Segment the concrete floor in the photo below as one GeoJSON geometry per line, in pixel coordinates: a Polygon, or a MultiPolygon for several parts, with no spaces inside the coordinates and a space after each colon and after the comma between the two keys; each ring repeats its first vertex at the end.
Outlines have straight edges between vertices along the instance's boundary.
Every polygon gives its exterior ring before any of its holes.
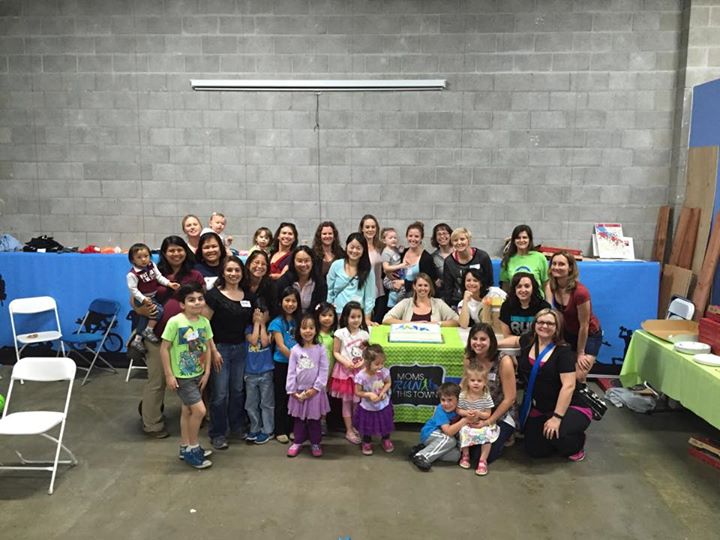
{"type": "MultiPolygon", "coordinates": [[[[395,454],[366,457],[338,436],[325,438],[326,456],[313,460],[306,451],[293,460],[284,457],[287,447],[274,441],[262,447],[238,443],[215,455],[212,469],[195,471],[177,460],[178,398],[167,396],[170,439],[148,440],[141,432],[137,406],[144,381],[141,374],[126,384],[123,371],[117,375],[96,374],[85,387],[76,386],[65,440],[80,460],[78,467],[60,469],[54,495],[47,496],[48,474],[0,471],[0,537],[8,539],[176,539],[183,538],[334,539],[349,536],[354,539],[459,538],[467,536],[499,539],[532,536],[538,539],[591,538],[632,539],[636,538],[691,539],[717,538],[720,521],[720,472],[687,456],[687,437],[696,433],[720,439],[718,431],[687,411],[645,415],[611,407],[604,420],[590,427],[586,461],[577,464],[558,459],[531,462],[518,446],[508,449],[506,456],[491,467],[489,476],[481,478],[452,464],[439,465],[424,475],[406,460],[407,449],[417,441],[417,431],[397,431],[395,454]]],[[[29,402],[44,403],[61,394],[58,387],[48,390],[29,384],[19,388],[29,402]]],[[[4,438],[0,443],[0,461],[12,461],[14,445],[4,438]]],[[[6,393],[10,368],[3,366],[0,392],[6,393]]],[[[44,445],[14,440],[28,451],[44,445]]]]}

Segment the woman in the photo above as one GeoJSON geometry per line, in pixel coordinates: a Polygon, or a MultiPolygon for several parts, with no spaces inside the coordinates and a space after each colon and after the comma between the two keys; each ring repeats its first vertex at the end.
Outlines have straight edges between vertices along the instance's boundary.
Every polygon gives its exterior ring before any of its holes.
{"type": "Polygon", "coordinates": [[[533,274],[525,272],[518,272],[513,275],[509,288],[507,300],[502,304],[499,317],[501,322],[503,336],[519,336],[525,333],[530,329],[536,314],[542,309],[550,308],[549,304],[540,296],[540,288],[533,274]]]}
{"type": "Polygon", "coordinates": [[[221,263],[226,258],[226,250],[221,238],[216,232],[208,232],[201,235],[198,242],[198,248],[195,259],[196,260],[195,269],[204,277],[206,290],[210,290],[221,273],[222,269],[221,263]]]}
{"type": "MultiPolygon", "coordinates": [[[[164,438],[168,436],[165,426],[162,411],[162,407],[165,390],[165,377],[160,356],[160,345],[145,340],[146,351],[145,360],[148,370],[148,377],[143,390],[141,413],[143,421],[143,430],[149,436],[155,438],[164,438]]],[[[182,285],[194,282],[204,285],[204,281],[202,275],[194,269],[194,257],[192,251],[183,239],[174,235],[165,238],[161,245],[159,262],[158,267],[161,273],[170,280],[182,285]]],[[[164,310],[162,318],[158,322],[154,331],[157,337],[161,337],[169,318],[178,314],[182,311],[180,304],[173,295],[174,291],[161,286],[158,290],[156,298],[163,306],[164,310]]],[[[135,308],[140,315],[151,316],[155,306],[135,308]]]]}
{"type": "Polygon", "coordinates": [[[573,461],[580,461],[584,459],[585,432],[589,426],[592,418],[591,410],[582,406],[576,389],[575,356],[563,339],[563,316],[555,310],[546,308],[538,312],[531,327],[531,331],[519,337],[513,336],[501,340],[500,347],[520,347],[518,362],[518,375],[528,385],[520,414],[520,423],[524,422],[524,441],[527,452],[533,457],[546,457],[556,452],[573,461]],[[532,373],[537,361],[539,364],[533,386],[529,388],[532,373]]]}
{"type": "Polygon", "coordinates": [[[373,318],[374,323],[379,323],[387,310],[387,299],[385,290],[383,284],[382,251],[384,246],[379,236],[380,229],[378,221],[373,215],[367,214],[361,218],[358,228],[358,232],[362,233],[367,243],[369,260],[374,277],[375,289],[375,304],[373,318]]]}
{"type": "Polygon", "coordinates": [[[297,247],[298,241],[298,235],[296,227],[293,223],[282,222],[278,227],[273,238],[273,242],[270,249],[271,254],[269,275],[272,280],[278,280],[287,270],[290,257],[293,250],[297,247]]]}
{"type": "Polygon", "coordinates": [[[543,298],[545,294],[545,287],[548,280],[548,264],[544,255],[534,250],[532,229],[527,225],[518,225],[512,230],[511,238],[501,261],[500,286],[507,292],[510,288],[510,282],[513,275],[520,271],[527,272],[533,274],[539,286],[538,291],[543,298]]]}
{"type": "Polygon", "coordinates": [[[185,215],[182,220],[182,229],[186,236],[187,240],[187,244],[193,253],[197,253],[199,239],[201,235],[202,227],[199,218],[191,214],[185,215]]]}
{"type": "Polygon", "coordinates": [[[424,273],[432,278],[432,283],[435,284],[438,277],[437,269],[432,256],[423,248],[424,226],[421,222],[417,221],[407,226],[406,233],[407,248],[403,256],[403,261],[407,267],[405,271],[405,289],[409,293],[412,288],[412,284],[419,273],[424,273]]]}
{"type": "Polygon", "coordinates": [[[482,276],[482,283],[490,287],[493,283],[493,267],[489,256],[485,251],[469,246],[473,235],[465,228],[456,228],[451,235],[451,241],[455,251],[445,259],[443,274],[443,280],[444,290],[443,297],[446,303],[452,307],[457,306],[463,295],[463,278],[466,270],[470,268],[480,269],[482,276]]]}
{"type": "Polygon", "coordinates": [[[483,307],[483,298],[487,295],[489,288],[483,284],[481,272],[475,268],[471,268],[466,271],[463,281],[464,285],[463,299],[458,303],[459,325],[463,328],[467,328],[481,322],[481,314],[483,307]]]}
{"type": "Polygon", "coordinates": [[[438,323],[442,326],[454,327],[458,326],[458,315],[443,301],[434,297],[434,287],[432,278],[427,274],[421,273],[416,276],[413,286],[413,297],[404,299],[391,309],[384,317],[383,324],[395,324],[409,321],[438,323]]]}
{"type": "MultiPolygon", "coordinates": [[[[506,445],[511,439],[518,425],[516,398],[516,383],[515,368],[512,358],[507,355],[500,355],[498,351],[498,343],[491,326],[485,323],[480,323],[472,326],[468,335],[464,358],[464,366],[468,366],[472,361],[488,372],[488,387],[495,406],[491,415],[488,419],[480,422],[480,427],[495,423],[500,429],[500,434],[497,440],[493,443],[488,459],[488,463],[495,461],[501,454],[506,445]]],[[[476,469],[480,454],[480,446],[472,446],[470,452],[472,466],[476,469]]]]}
{"type": "Polygon", "coordinates": [[[327,276],[327,301],[335,306],[336,312],[339,318],[345,305],[351,300],[358,301],[363,308],[368,326],[373,325],[372,314],[375,303],[376,288],[368,254],[367,242],[363,234],[356,232],[349,235],[346,240],[346,249],[344,257],[333,262],[327,276]]]}
{"type": "Polygon", "coordinates": [[[431,254],[437,269],[438,278],[435,283],[437,290],[443,290],[442,279],[445,259],[453,250],[450,238],[452,230],[448,224],[444,223],[439,223],[434,226],[431,239],[431,245],[437,249],[431,254]]]}
{"type": "Polygon", "coordinates": [[[205,295],[206,315],[210,319],[213,333],[213,340],[220,355],[213,357],[213,367],[210,380],[211,397],[209,406],[210,422],[208,433],[213,448],[220,450],[228,449],[227,436],[229,432],[243,439],[247,431],[245,416],[244,372],[247,348],[245,344],[246,329],[252,322],[253,307],[241,285],[245,271],[241,260],[234,256],[223,259],[221,274],[213,287],[205,295]]]}
{"type": "Polygon", "coordinates": [[[321,273],[320,267],[314,254],[310,247],[305,245],[295,248],[289,263],[287,272],[275,282],[277,291],[281,291],[290,285],[300,293],[302,313],[314,312],[316,306],[325,300],[327,296],[327,284],[321,273]]]}
{"type": "Polygon", "coordinates": [[[568,343],[577,356],[577,373],[579,382],[584,382],[587,375],[593,367],[602,343],[602,330],[598,318],[594,315],[589,290],[578,281],[579,272],[576,260],[571,254],[562,251],[553,255],[550,261],[550,273],[549,286],[550,294],[548,300],[554,308],[563,314],[564,322],[564,338],[568,343]]]}
{"type": "Polygon", "coordinates": [[[314,237],[312,249],[315,254],[318,261],[321,261],[321,274],[323,279],[327,276],[331,263],[343,256],[343,251],[339,242],[339,235],[336,227],[332,221],[323,221],[317,228],[314,237]]]}
{"type": "Polygon", "coordinates": [[[245,272],[243,277],[242,288],[250,297],[254,304],[261,304],[267,310],[275,305],[275,297],[273,289],[273,284],[269,277],[268,272],[270,263],[268,254],[261,250],[256,250],[249,254],[245,262],[245,272]]]}

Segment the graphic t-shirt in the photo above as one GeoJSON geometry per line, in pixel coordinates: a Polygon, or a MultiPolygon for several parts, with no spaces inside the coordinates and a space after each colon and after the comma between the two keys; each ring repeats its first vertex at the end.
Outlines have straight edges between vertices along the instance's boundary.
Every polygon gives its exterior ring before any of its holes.
{"type": "Polygon", "coordinates": [[[500,281],[506,283],[510,283],[515,273],[520,272],[525,272],[533,274],[538,285],[541,296],[544,296],[544,285],[548,278],[548,263],[546,257],[538,251],[531,251],[525,255],[515,255],[509,258],[506,268],[501,269],[500,281]]]}
{"type": "MultiPolygon", "coordinates": [[[[274,366],[271,347],[263,347],[259,338],[256,345],[252,345],[248,339],[247,344],[248,348],[245,367],[245,374],[261,374],[273,370],[274,366]]],[[[254,325],[248,325],[245,331],[246,336],[251,335],[254,329],[254,325]]]]}
{"type": "Polygon", "coordinates": [[[551,306],[545,301],[541,301],[536,306],[531,305],[527,308],[522,308],[522,305],[511,306],[509,302],[504,302],[501,307],[500,312],[500,320],[510,327],[512,335],[519,336],[527,332],[530,328],[536,314],[541,310],[551,306]]]}
{"type": "MultiPolygon", "coordinates": [[[[281,333],[284,345],[290,350],[292,347],[296,345],[295,335],[296,323],[294,319],[290,320],[289,321],[282,316],[278,316],[273,319],[267,329],[270,334],[277,332],[281,333]]],[[[288,358],[276,347],[273,354],[273,361],[280,363],[288,363],[288,358]]]]}
{"type": "MultiPolygon", "coordinates": [[[[378,395],[386,383],[384,381],[390,378],[390,373],[388,368],[384,367],[371,375],[364,369],[360,370],[354,377],[355,384],[361,386],[363,392],[371,392],[378,395]]],[[[388,391],[383,399],[374,403],[369,398],[362,397],[360,405],[363,409],[370,411],[379,411],[385,408],[390,403],[390,391],[388,391]]]]}
{"type": "Polygon", "coordinates": [[[201,315],[197,320],[191,321],[182,313],[181,313],[169,319],[161,338],[171,343],[170,352],[171,369],[175,378],[192,378],[204,374],[204,366],[202,362],[202,357],[208,347],[208,342],[213,336],[212,330],[209,320],[201,315]]]}

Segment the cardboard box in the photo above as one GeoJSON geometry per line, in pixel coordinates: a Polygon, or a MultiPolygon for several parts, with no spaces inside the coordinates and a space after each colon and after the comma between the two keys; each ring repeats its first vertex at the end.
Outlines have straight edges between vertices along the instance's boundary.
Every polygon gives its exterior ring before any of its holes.
{"type": "Polygon", "coordinates": [[[642,329],[655,336],[663,340],[673,343],[680,341],[697,341],[699,334],[699,327],[697,321],[675,320],[659,319],[661,320],[647,320],[642,323],[642,329]]]}

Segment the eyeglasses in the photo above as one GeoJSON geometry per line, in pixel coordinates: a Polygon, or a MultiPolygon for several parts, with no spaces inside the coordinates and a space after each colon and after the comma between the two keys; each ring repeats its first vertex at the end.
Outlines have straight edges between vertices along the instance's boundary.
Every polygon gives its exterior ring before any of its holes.
{"type": "Polygon", "coordinates": [[[557,326],[557,323],[553,321],[536,321],[536,326],[543,326],[552,327],[557,326]]]}

